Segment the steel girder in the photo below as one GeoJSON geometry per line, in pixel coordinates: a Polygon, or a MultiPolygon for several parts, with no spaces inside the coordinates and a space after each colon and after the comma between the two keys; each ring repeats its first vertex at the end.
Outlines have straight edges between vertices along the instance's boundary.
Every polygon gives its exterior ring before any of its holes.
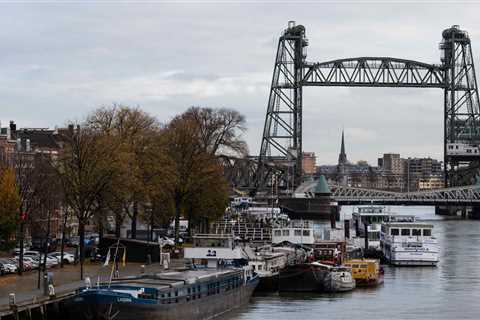
{"type": "Polygon", "coordinates": [[[302,85],[307,86],[343,86],[366,87],[403,87],[442,88],[445,86],[444,81],[444,69],[440,66],[409,60],[387,57],[360,57],[358,58],[352,58],[335,60],[321,63],[306,64],[304,67],[304,75],[302,81],[302,85]]]}
{"type": "Polygon", "coordinates": [[[285,178],[288,186],[298,186],[301,179],[302,169],[302,86],[394,87],[417,88],[444,88],[444,149],[445,175],[450,185],[459,185],[455,175],[460,175],[459,168],[474,167],[480,162],[480,156],[473,156],[466,160],[455,156],[447,156],[447,143],[468,143],[478,146],[480,142],[480,105],[469,35],[455,26],[442,32],[443,41],[440,47],[443,51],[442,64],[438,65],[424,63],[416,61],[389,57],[365,57],[341,59],[319,63],[306,62],[306,54],[303,49],[308,45],[304,26],[289,25],[279,40],[261,146],[255,189],[261,187],[260,181],[264,181],[264,164],[274,158],[281,158],[282,171],[295,178],[285,178]],[[285,162],[289,163],[285,170],[285,162]]]}
{"type": "MultiPolygon", "coordinates": [[[[461,182],[461,169],[477,167],[480,160],[478,155],[472,156],[467,158],[455,155],[449,155],[447,149],[447,144],[461,143],[476,146],[478,146],[480,141],[480,103],[475,70],[470,39],[467,33],[457,26],[453,26],[442,33],[442,42],[439,47],[442,51],[442,60],[445,70],[444,111],[444,153],[445,175],[450,185],[457,185],[461,182]]],[[[479,171],[475,171],[469,180],[473,180],[473,176],[479,171]]]]}
{"type": "Polygon", "coordinates": [[[399,192],[391,192],[378,190],[359,188],[340,186],[331,186],[332,192],[332,196],[336,201],[346,203],[372,203],[413,204],[443,204],[447,203],[452,204],[476,204],[480,203],[480,187],[477,185],[422,191],[405,193],[399,192]]]}
{"type": "Polygon", "coordinates": [[[302,172],[302,88],[300,84],[302,77],[302,68],[305,57],[303,48],[309,44],[305,36],[305,28],[300,25],[289,24],[289,28],[284,31],[283,35],[279,39],[267,109],[259,159],[259,164],[256,182],[256,187],[261,188],[266,180],[265,173],[267,169],[266,164],[282,157],[279,167],[286,174],[284,178],[287,188],[292,188],[300,183],[302,172]]]}

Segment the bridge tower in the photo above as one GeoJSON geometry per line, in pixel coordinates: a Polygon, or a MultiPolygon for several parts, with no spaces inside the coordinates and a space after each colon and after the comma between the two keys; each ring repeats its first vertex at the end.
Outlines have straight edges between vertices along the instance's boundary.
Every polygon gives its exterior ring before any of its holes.
{"type": "Polygon", "coordinates": [[[306,49],[308,41],[305,35],[305,28],[301,25],[295,25],[295,21],[290,21],[287,28],[279,39],[272,80],[265,121],[258,166],[257,180],[256,187],[260,187],[268,181],[267,168],[274,168],[282,170],[282,185],[289,189],[299,185],[302,173],[302,70],[306,55],[306,49]]]}
{"type": "Polygon", "coordinates": [[[444,161],[446,182],[448,186],[471,184],[480,166],[480,152],[479,148],[480,138],[480,112],[479,108],[480,104],[470,39],[468,33],[457,26],[453,26],[443,31],[440,47],[442,51],[441,59],[445,74],[444,80],[444,161]]]}

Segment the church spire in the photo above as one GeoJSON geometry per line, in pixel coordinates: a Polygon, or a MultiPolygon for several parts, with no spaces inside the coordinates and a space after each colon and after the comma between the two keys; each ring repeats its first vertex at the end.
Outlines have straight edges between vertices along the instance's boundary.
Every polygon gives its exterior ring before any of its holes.
{"type": "Polygon", "coordinates": [[[347,157],[345,151],[344,135],[344,131],[342,128],[342,133],[341,148],[338,160],[338,164],[346,164],[347,162],[347,157]]]}

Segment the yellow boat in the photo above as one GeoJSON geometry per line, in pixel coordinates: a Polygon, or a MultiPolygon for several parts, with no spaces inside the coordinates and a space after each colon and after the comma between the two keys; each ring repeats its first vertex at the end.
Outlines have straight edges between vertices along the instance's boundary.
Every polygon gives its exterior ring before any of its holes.
{"type": "Polygon", "coordinates": [[[353,259],[345,261],[344,265],[352,269],[352,276],[356,283],[356,286],[375,286],[383,283],[384,279],[384,275],[383,268],[380,267],[380,261],[375,259],[353,259]]]}

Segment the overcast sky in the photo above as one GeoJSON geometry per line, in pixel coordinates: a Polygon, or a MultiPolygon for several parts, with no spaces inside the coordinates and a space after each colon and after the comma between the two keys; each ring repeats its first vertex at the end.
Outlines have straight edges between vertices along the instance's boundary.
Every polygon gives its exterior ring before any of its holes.
{"type": "MultiPolygon", "coordinates": [[[[154,1],[115,3],[108,1],[75,1],[61,4],[50,1],[33,4],[0,1],[0,119],[4,127],[9,120],[15,120],[20,127],[52,127],[83,118],[90,111],[99,106],[117,103],[141,107],[165,122],[191,105],[235,108],[247,117],[248,131],[245,135],[251,154],[258,154],[261,138],[276,47],[279,36],[290,19],[305,26],[309,41],[308,60],[320,62],[340,58],[363,56],[389,56],[440,64],[438,47],[443,29],[457,23],[470,34],[478,76],[480,68],[480,3],[473,1],[460,3],[410,1],[405,3],[384,1],[329,3],[297,2],[293,5],[286,2],[254,1],[167,2],[154,1]]],[[[443,150],[443,96],[440,89],[316,88],[304,88],[304,151],[315,151],[318,164],[336,163],[340,146],[341,128],[345,127],[347,155],[350,161],[367,160],[374,165],[378,156],[386,152],[396,152],[404,156],[430,156],[441,159],[443,150]]]]}

